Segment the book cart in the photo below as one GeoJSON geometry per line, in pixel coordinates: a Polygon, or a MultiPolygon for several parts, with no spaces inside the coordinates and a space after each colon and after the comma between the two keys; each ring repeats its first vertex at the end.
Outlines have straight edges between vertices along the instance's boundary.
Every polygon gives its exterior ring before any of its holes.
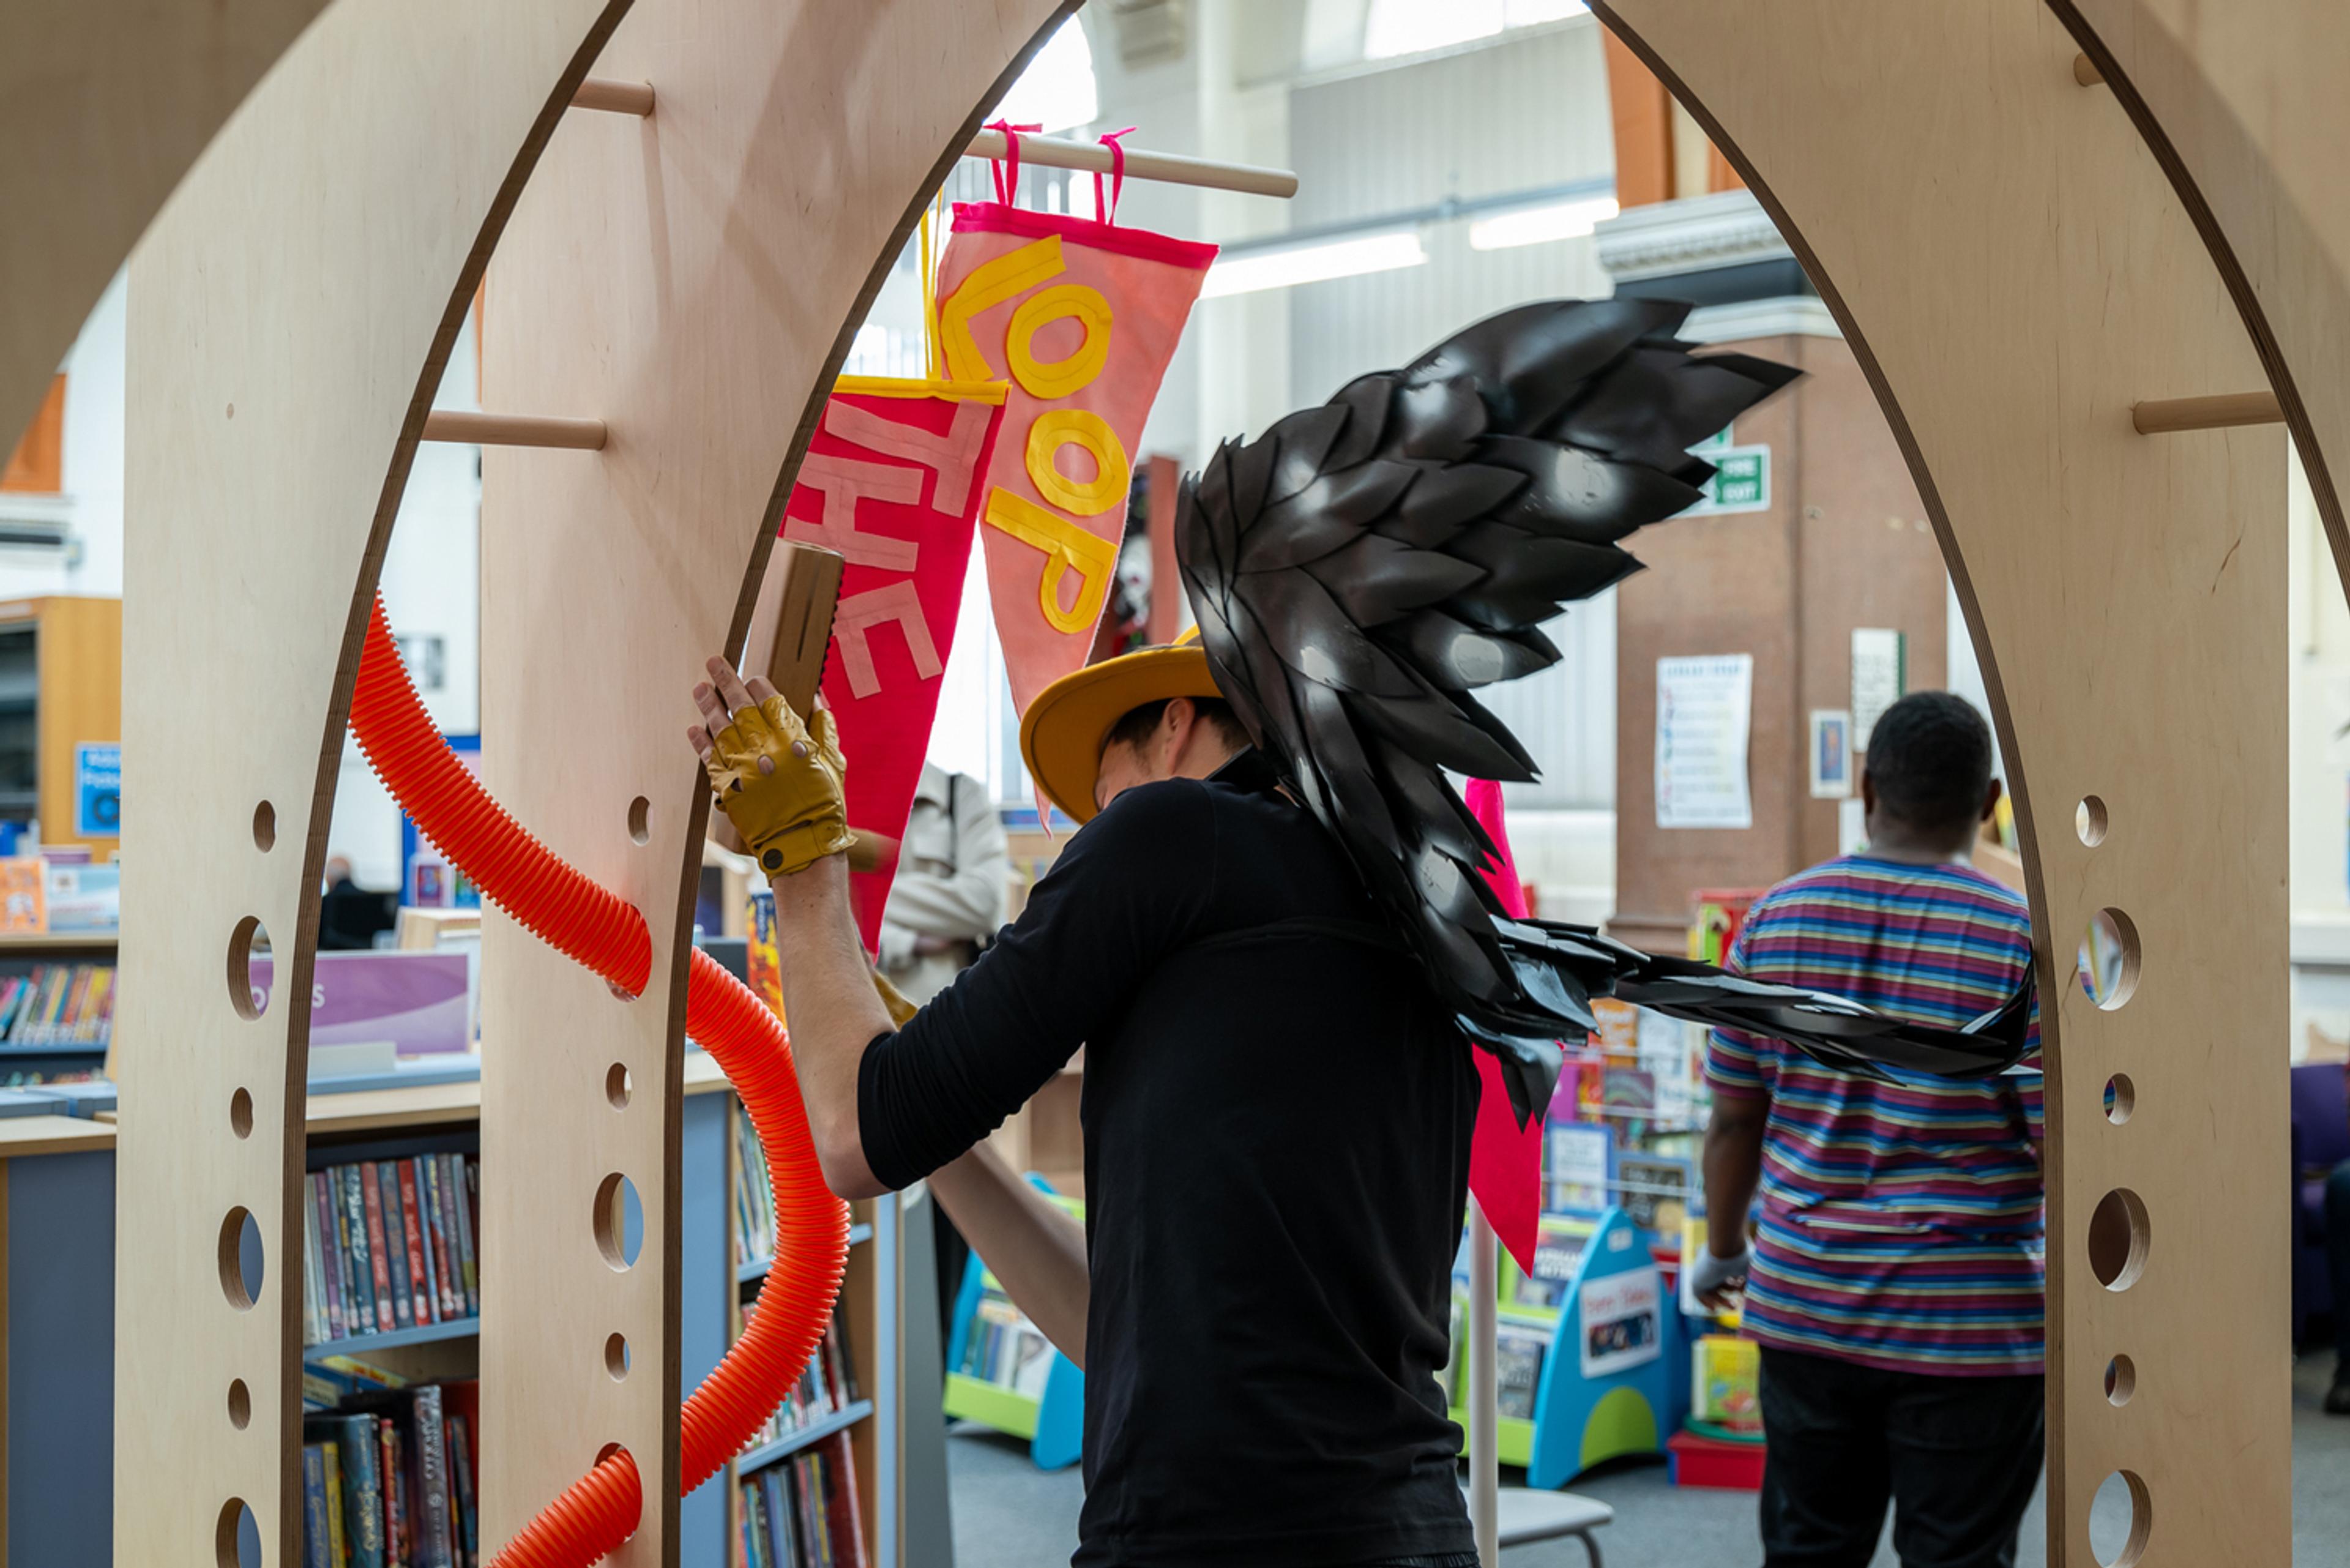
{"type": "MultiPolygon", "coordinates": [[[[1011,1436],[1029,1439],[1033,1462],[1046,1471],[1065,1468],[1081,1458],[1084,1385],[1082,1370],[1055,1348],[1018,1310],[975,1251],[969,1257],[954,1306],[948,1354],[943,1410],[950,1418],[970,1420],[1011,1436]]],[[[1083,1218],[1082,1201],[1055,1192],[1049,1183],[1033,1172],[1028,1179],[1072,1216],[1083,1218]]]]}

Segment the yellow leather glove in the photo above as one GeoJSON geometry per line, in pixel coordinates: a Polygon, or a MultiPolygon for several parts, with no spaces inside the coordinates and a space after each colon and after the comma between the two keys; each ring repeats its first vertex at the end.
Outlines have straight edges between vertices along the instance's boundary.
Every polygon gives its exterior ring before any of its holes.
{"type": "Polygon", "coordinates": [[[819,709],[806,724],[777,695],[735,711],[730,723],[715,734],[704,765],[719,807],[725,812],[764,872],[770,877],[799,872],[824,857],[844,853],[855,839],[846,824],[843,788],[845,763],[837,745],[831,713],[819,709]]]}
{"type": "Polygon", "coordinates": [[[902,1029],[915,1015],[919,1008],[894,987],[878,969],[872,971],[874,986],[895,1026],[902,1029]]]}

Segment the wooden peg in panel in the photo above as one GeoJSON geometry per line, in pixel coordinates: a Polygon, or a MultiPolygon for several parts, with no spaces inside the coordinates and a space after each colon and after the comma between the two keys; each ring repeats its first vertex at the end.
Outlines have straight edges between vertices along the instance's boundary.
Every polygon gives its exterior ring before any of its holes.
{"type": "Polygon", "coordinates": [[[779,545],[769,574],[776,597],[776,618],[765,666],[766,677],[795,711],[804,715],[811,711],[823,674],[846,559],[836,552],[806,544],[785,543],[779,545]]]}

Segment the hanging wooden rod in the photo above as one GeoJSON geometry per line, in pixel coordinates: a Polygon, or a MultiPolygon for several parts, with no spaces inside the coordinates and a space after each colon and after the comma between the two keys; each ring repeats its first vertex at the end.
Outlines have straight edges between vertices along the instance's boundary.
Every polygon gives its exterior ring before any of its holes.
{"type": "MultiPolygon", "coordinates": [[[[1294,171],[1141,151],[1127,151],[1123,169],[1128,178],[1284,198],[1295,196],[1299,182],[1294,171]]],[[[1042,166],[1105,173],[1113,172],[1110,149],[1099,142],[1078,142],[1023,134],[1019,145],[1019,161],[1042,166]]],[[[974,137],[964,156],[1000,161],[1006,157],[1003,134],[985,130],[974,137]]]]}
{"type": "Polygon", "coordinates": [[[600,451],[607,444],[607,427],[602,421],[551,417],[522,416],[444,410],[429,411],[421,439],[438,442],[600,451]]]}
{"type": "Polygon", "coordinates": [[[2277,397],[2272,389],[2262,391],[2142,401],[2133,406],[2133,425],[2139,434],[2152,434],[2238,427],[2281,422],[2283,418],[2277,397]]]}
{"type": "Polygon", "coordinates": [[[2085,88],[2101,85],[2104,79],[2096,65],[2085,53],[2075,55],[2072,67],[2073,76],[2077,84],[2085,88]]]}
{"type": "Polygon", "coordinates": [[[649,83],[590,78],[584,80],[575,93],[571,108],[626,114],[640,117],[650,116],[655,105],[655,91],[649,83]]]}

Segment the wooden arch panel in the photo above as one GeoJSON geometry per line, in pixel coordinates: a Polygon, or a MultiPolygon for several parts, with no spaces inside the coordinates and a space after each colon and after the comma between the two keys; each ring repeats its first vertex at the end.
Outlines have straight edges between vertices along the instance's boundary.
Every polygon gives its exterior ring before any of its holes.
{"type": "Polygon", "coordinates": [[[647,121],[564,112],[628,0],[340,0],[300,39],[191,171],[138,253],[131,296],[126,729],[132,790],[146,803],[127,829],[123,926],[133,984],[120,1007],[116,1539],[121,1562],[195,1562],[251,1507],[270,1564],[299,1561],[299,1182],[317,889],[359,637],[415,442],[484,261],[551,137],[577,150],[519,248],[491,397],[547,393],[530,411],[615,417],[603,453],[563,453],[546,482],[586,508],[531,543],[492,525],[494,628],[488,710],[515,722],[490,756],[521,814],[563,851],[640,899],[662,960],[642,1000],[582,1002],[583,978],[500,931],[491,966],[493,1190],[513,1199],[484,1238],[492,1433],[484,1500],[494,1539],[514,1529],[610,1439],[631,1447],[655,1501],[625,1562],[675,1562],[677,1080],[687,870],[698,806],[676,734],[692,656],[740,635],[775,497],[882,257],[993,88],[1061,5],[668,5],[632,35],[624,67],[666,78],[676,101],[647,121]],[[647,1207],[648,1250],[618,1290],[575,1275],[592,1208],[567,1179],[587,1154],[634,1178],[647,1207]],[[238,936],[252,919],[277,939],[270,1005],[243,1017],[238,936]],[[239,1210],[257,1223],[266,1272],[250,1308],[238,1305],[223,1248],[239,1210]],[[614,1386],[598,1356],[573,1355],[577,1318],[629,1337],[632,1376],[614,1386]],[[620,779],[659,802],[648,846],[628,845],[610,788],[620,779]],[[613,1060],[634,1067],[636,1117],[615,1117],[602,1093],[613,1060]],[[524,711],[534,680],[560,690],[554,708],[524,711]],[[577,1100],[592,1088],[605,1124],[583,1127],[577,1100]],[[534,300],[546,343],[514,335],[534,300]]]}
{"type": "Polygon", "coordinates": [[[1984,665],[2017,802],[2035,929],[2049,1073],[2050,1562],[2088,1563],[2091,1495],[2116,1470],[2139,1477],[2150,1508],[2132,1563],[2283,1563],[2291,1553],[2287,1363],[2267,1329],[2284,1322],[2285,919],[2283,450],[2275,430],[2139,437],[2129,411],[2144,397],[2257,387],[2261,366],[2186,211],[2136,130],[2072,78],[2074,42],[2047,9],[2019,0],[1859,8],[1828,0],[1730,11],[1698,0],[1595,0],[1595,6],[1689,105],[1769,206],[1837,316],[1870,377],[1933,518],[1984,665]],[[2141,953],[2135,993],[2115,1012],[2089,1004],[2073,978],[2074,945],[2100,909],[2126,913],[2141,953]],[[2092,1218],[2116,1191],[2134,1193],[2148,1221],[2137,1277],[2107,1290],[2092,1272],[2107,1235],[2092,1218]],[[2074,830],[2076,802],[2102,798],[2108,826],[2094,847],[2074,830]],[[2108,1078],[2131,1079],[2135,1113],[2118,1126],[2101,1114],[2108,1078]],[[2135,1364],[2135,1394],[2112,1405],[2103,1381],[2115,1355],[2135,1364]]]}
{"type": "MultiPolygon", "coordinates": [[[[492,921],[484,946],[485,1276],[502,1299],[483,1327],[486,1525],[502,1541],[615,1439],[628,1444],[675,1525],[678,1289],[676,1175],[684,963],[708,793],[682,736],[703,659],[740,645],[793,472],[853,332],[918,213],[1019,60],[1070,5],[1063,0],[873,6],[856,0],[639,0],[598,61],[597,75],[654,84],[655,113],[567,126],[524,193],[492,267],[484,353],[484,401],[495,409],[602,418],[610,436],[600,453],[489,448],[484,461],[483,758],[490,787],[523,820],[648,916],[657,984],[632,1004],[510,922],[492,921]],[[618,1171],[645,1194],[645,1260],[623,1274],[606,1266],[588,1224],[598,1183],[618,1171]],[[635,1370],[617,1384],[604,1373],[605,1336],[617,1331],[635,1348],[635,1370]],[[643,1093],[617,1115],[604,1090],[608,1064],[624,1064],[643,1093]],[[649,802],[646,841],[631,842],[630,806],[649,802]]],[[[661,1562],[650,1532],[617,1562],[661,1562]]]]}
{"type": "MultiPolygon", "coordinates": [[[[2350,582],[2350,528],[2345,528],[2342,488],[2350,476],[2350,206],[2342,191],[2343,153],[2350,145],[2350,95],[2343,91],[2343,70],[2350,62],[2350,8],[2328,0],[2234,0],[2218,6],[2188,0],[2049,0],[2100,67],[2106,84],[2163,162],[2236,296],[2299,447],[2342,574],[2350,582]]],[[[2149,397],[2247,389],[2149,389],[2149,397]]]]}
{"type": "Polygon", "coordinates": [[[153,5],[151,0],[0,0],[0,452],[13,447],[85,318],[174,184],[256,80],[321,7],[322,0],[211,0],[202,5],[153,5]]]}

